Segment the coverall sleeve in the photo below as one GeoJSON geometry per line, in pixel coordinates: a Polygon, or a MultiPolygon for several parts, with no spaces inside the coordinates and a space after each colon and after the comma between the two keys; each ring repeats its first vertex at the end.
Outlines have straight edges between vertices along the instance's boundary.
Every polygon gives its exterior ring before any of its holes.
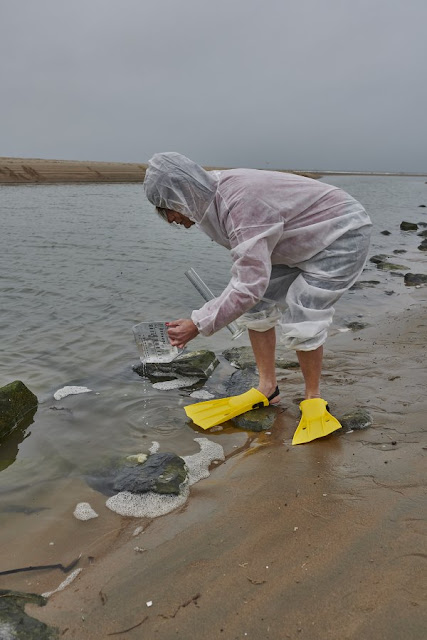
{"type": "Polygon", "coordinates": [[[227,218],[226,227],[231,246],[231,254],[233,262],[231,270],[231,279],[224,291],[216,298],[206,303],[201,309],[192,312],[191,318],[198,328],[202,335],[209,336],[221,329],[247,311],[261,299],[268,286],[272,267],[271,260],[271,254],[282,233],[283,223],[276,219],[261,223],[257,220],[256,209],[253,204],[244,212],[244,203],[234,209],[227,218]]]}

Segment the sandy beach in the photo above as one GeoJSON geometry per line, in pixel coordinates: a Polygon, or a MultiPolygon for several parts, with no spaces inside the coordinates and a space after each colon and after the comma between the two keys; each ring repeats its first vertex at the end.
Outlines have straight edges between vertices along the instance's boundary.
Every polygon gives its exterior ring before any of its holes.
{"type": "MultiPolygon", "coordinates": [[[[5,157],[0,157],[0,184],[16,185],[29,184],[53,184],[104,183],[129,183],[142,182],[145,176],[146,164],[142,163],[135,163],[59,160],[5,157]]],[[[320,177],[320,174],[296,171],[290,172],[314,178],[320,177]]],[[[209,170],[215,167],[204,167],[209,170]]]]}
{"type": "Polygon", "coordinates": [[[277,418],[270,434],[258,434],[243,447],[230,451],[225,462],[213,470],[210,478],[193,486],[189,502],[180,510],[154,520],[117,519],[107,553],[100,542],[91,559],[83,552],[80,576],[63,591],[52,596],[44,609],[27,606],[27,612],[60,629],[60,637],[82,640],[100,640],[109,637],[179,639],[198,638],[230,640],[240,638],[363,640],[423,640],[427,622],[425,583],[426,534],[425,454],[427,447],[425,417],[427,410],[425,361],[427,288],[413,289],[413,303],[398,313],[379,314],[378,324],[357,332],[340,333],[328,339],[322,387],[335,415],[341,415],[350,407],[361,406],[369,410],[375,422],[370,429],[333,436],[294,448],[290,444],[299,414],[295,390],[286,393],[287,380],[281,382],[284,410],[277,418]],[[137,537],[133,535],[137,526],[145,528],[137,537]]]}
{"type": "Polygon", "coordinates": [[[147,165],[136,163],[124,163],[85,161],[75,161],[2,157],[0,157],[0,184],[46,184],[69,183],[122,183],[143,182],[147,165]]]}

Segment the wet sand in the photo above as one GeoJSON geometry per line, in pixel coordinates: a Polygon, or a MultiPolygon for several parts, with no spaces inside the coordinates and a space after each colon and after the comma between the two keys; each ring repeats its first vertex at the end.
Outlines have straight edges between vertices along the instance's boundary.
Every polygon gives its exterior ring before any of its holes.
{"type": "MultiPolygon", "coordinates": [[[[424,640],[427,618],[425,594],[426,527],[425,456],[427,445],[425,418],[427,412],[425,350],[427,335],[427,287],[413,290],[413,303],[396,315],[379,311],[378,324],[357,332],[336,334],[328,340],[325,356],[323,391],[335,415],[340,416],[349,408],[363,406],[371,412],[375,424],[368,430],[334,436],[293,448],[290,442],[298,420],[297,392],[301,385],[298,372],[284,374],[281,385],[284,410],[277,419],[271,433],[257,436],[245,451],[237,449],[208,478],[192,487],[190,501],[180,510],[150,522],[110,516],[109,524],[116,522],[107,554],[93,544],[90,551],[82,549],[82,572],[67,589],[52,596],[44,609],[27,606],[27,612],[59,628],[64,639],[95,640],[119,636],[127,639],[158,638],[165,640],[256,638],[327,640],[424,640]],[[134,538],[135,527],[142,525],[145,531],[134,538]]],[[[64,579],[58,574],[57,585],[64,579]]]]}

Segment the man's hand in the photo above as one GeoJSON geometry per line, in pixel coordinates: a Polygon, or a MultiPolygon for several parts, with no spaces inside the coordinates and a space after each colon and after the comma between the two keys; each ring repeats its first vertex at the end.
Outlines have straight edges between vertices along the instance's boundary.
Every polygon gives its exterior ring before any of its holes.
{"type": "Polygon", "coordinates": [[[181,319],[167,323],[169,340],[172,346],[175,346],[179,348],[184,348],[186,344],[197,336],[199,332],[196,326],[191,319],[181,319]]]}

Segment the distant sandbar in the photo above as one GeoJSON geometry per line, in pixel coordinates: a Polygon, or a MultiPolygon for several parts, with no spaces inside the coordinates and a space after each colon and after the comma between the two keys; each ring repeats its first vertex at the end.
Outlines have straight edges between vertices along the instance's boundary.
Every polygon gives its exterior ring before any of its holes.
{"type": "MultiPolygon", "coordinates": [[[[18,185],[23,184],[49,184],[72,183],[143,183],[147,164],[137,163],[55,160],[23,158],[0,157],[0,184],[18,185]]],[[[320,174],[296,171],[288,171],[313,178],[320,177],[320,174]]]]}
{"type": "Polygon", "coordinates": [[[0,161],[0,184],[29,184],[76,183],[128,183],[143,182],[147,165],[138,163],[127,163],[84,161],[52,160],[2,157],[0,161]]]}

